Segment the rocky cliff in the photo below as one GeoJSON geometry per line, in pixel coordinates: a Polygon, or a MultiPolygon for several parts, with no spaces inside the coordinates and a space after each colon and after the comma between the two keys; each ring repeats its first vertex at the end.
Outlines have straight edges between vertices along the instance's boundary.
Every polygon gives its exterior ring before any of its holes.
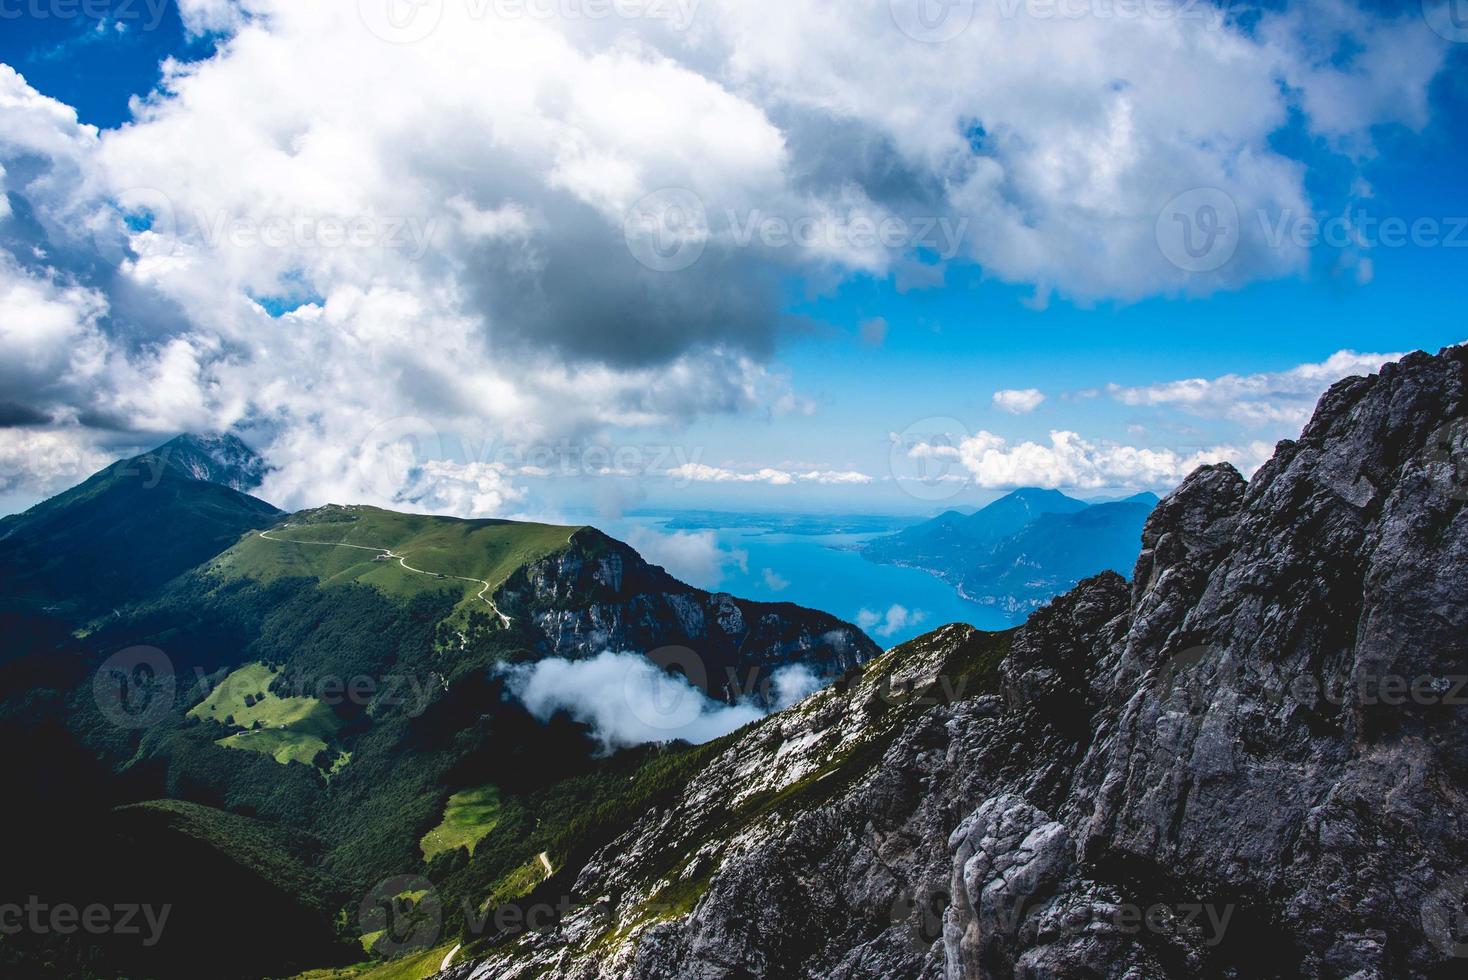
{"type": "Polygon", "coordinates": [[[643,560],[634,549],[590,527],[573,534],[569,547],[520,569],[496,594],[496,599],[511,616],[531,624],[542,654],[576,659],[609,650],[639,651],[688,676],[690,682],[731,703],[745,696],[759,697],[770,671],[798,661],[829,680],[873,658],[882,651],[860,630],[829,615],[788,603],[760,603],[693,588],[643,560]]]}
{"type": "Polygon", "coordinates": [[[953,625],[886,653],[852,677],[749,729],[688,785],[673,808],[649,815],[580,870],[570,908],[555,930],[471,946],[472,960],[447,972],[456,979],[530,977],[1338,977],[1461,977],[1468,962],[1468,799],[1468,514],[1464,513],[1468,350],[1455,347],[1435,357],[1420,354],[1331,388],[1299,440],[1285,443],[1248,484],[1229,466],[1202,468],[1165,500],[1148,521],[1132,583],[1110,572],[1084,582],[1011,634],[984,634],[953,625]]]}

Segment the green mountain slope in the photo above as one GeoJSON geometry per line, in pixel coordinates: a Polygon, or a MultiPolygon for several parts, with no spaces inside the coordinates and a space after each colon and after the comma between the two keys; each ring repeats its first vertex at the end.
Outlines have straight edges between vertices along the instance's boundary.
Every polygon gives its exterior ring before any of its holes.
{"type": "MultiPolygon", "coordinates": [[[[399,514],[367,507],[327,507],[290,516],[227,487],[199,480],[174,452],[112,466],[72,491],[6,523],[8,571],[20,582],[27,554],[45,554],[45,581],[25,580],[31,606],[0,611],[11,641],[0,657],[0,732],[27,749],[0,756],[0,783],[23,789],[34,892],[55,897],[110,889],[117,877],[105,861],[73,862],[77,889],[47,880],[46,865],[82,834],[109,841],[124,832],[148,852],[177,855],[166,890],[204,909],[212,892],[249,897],[233,926],[173,932],[155,949],[109,949],[82,943],[64,975],[88,976],[87,963],[142,963],[135,975],[248,977],[338,966],[391,953],[361,920],[360,905],[378,883],[401,876],[427,878],[451,906],[480,913],[566,891],[565,875],[686,783],[714,750],[674,743],[605,754],[589,727],[563,714],[537,719],[507,693],[503,665],[683,643],[706,656],[711,690],[736,666],[741,680],[798,660],[828,678],[880,652],[861,632],[822,613],[786,604],[753,603],[695,590],[594,529],[399,514]],[[126,569],[123,581],[94,584],[93,567],[126,569]],[[291,900],[272,894],[261,880],[280,880],[291,900]],[[246,956],[227,953],[234,943],[252,944],[246,956]],[[215,953],[200,957],[199,936],[215,953]]],[[[19,959],[18,976],[51,953],[44,942],[19,959]]],[[[456,913],[443,935],[464,930],[463,914],[456,913]]]]}
{"type": "MultiPolygon", "coordinates": [[[[78,616],[106,611],[149,594],[169,580],[233,545],[243,533],[275,523],[282,514],[276,507],[230,487],[199,478],[202,451],[191,437],[183,437],[146,454],[113,464],[78,485],[19,514],[0,519],[0,594],[21,607],[58,606],[78,616]]],[[[228,475],[238,480],[240,472],[232,469],[228,475]]]]}
{"type": "Polygon", "coordinates": [[[497,520],[475,520],[397,513],[368,506],[330,506],[296,514],[267,533],[249,536],[211,563],[210,570],[225,581],[244,578],[263,583],[283,578],[308,577],[328,586],[359,582],[392,596],[406,597],[429,592],[453,592],[460,595],[455,607],[461,613],[494,610],[492,596],[516,570],[565,548],[578,528],[497,520]]]}

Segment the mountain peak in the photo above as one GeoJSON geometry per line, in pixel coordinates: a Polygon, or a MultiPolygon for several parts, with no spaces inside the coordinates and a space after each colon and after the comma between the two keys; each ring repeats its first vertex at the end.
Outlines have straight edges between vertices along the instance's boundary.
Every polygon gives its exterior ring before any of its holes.
{"type": "Polygon", "coordinates": [[[1056,512],[1065,513],[1081,510],[1088,506],[1087,502],[1069,496],[1058,490],[1035,487],[1022,487],[1012,491],[981,509],[978,514],[989,512],[997,514],[1017,508],[1036,514],[1056,512]]]}
{"type": "Polygon", "coordinates": [[[259,487],[267,471],[265,461],[234,434],[195,434],[185,433],[143,455],[156,457],[182,474],[197,480],[223,485],[240,492],[249,492],[259,487]]]}
{"type": "Polygon", "coordinates": [[[1002,499],[1010,498],[1023,500],[1052,499],[1061,498],[1068,499],[1074,499],[1056,489],[1036,487],[1022,487],[1013,490],[1002,499]]]}

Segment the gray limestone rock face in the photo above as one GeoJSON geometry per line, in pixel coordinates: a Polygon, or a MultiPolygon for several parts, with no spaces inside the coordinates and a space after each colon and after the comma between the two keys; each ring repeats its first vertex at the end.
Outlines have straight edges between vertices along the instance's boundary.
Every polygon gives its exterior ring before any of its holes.
{"type": "Polygon", "coordinates": [[[1432,978],[1468,975],[1468,493],[1461,458],[1468,350],[1413,355],[1371,377],[1342,380],[1323,397],[1309,426],[1247,482],[1229,466],[1202,467],[1161,503],[1148,521],[1132,583],[1104,573],[1047,605],[1012,635],[948,627],[877,657],[852,681],[824,691],[744,732],[661,813],[648,815],[585,867],[564,929],[449,972],[460,977],[812,978],[1199,977],[1432,978]],[[914,677],[923,698],[893,699],[890,682],[914,677]]]}

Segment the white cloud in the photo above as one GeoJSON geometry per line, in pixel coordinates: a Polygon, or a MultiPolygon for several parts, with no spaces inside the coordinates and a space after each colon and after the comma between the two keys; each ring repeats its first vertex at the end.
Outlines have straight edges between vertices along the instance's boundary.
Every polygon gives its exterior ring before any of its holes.
{"type": "Polygon", "coordinates": [[[762,574],[763,580],[766,586],[772,591],[778,592],[786,589],[791,584],[789,580],[782,576],[773,569],[768,567],[763,569],[762,574]]]}
{"type": "Polygon", "coordinates": [[[718,586],[732,567],[747,571],[748,554],[744,550],[723,548],[715,531],[674,531],[666,534],[646,527],[633,527],[625,534],[625,540],[650,562],[663,567],[676,578],[701,588],[712,589],[718,586]]]}
{"type": "Polygon", "coordinates": [[[1046,397],[1040,390],[1031,388],[1020,390],[1004,390],[996,391],[992,398],[992,403],[995,408],[1016,415],[1032,412],[1044,402],[1046,397]]]}
{"type": "Polygon", "coordinates": [[[871,483],[873,479],[869,475],[855,471],[819,470],[794,471],[767,467],[751,471],[746,471],[691,462],[669,468],[667,476],[679,481],[709,483],[763,483],[775,486],[786,486],[798,483],[812,483],[826,485],[858,485],[871,483]]]}
{"type": "MultiPolygon", "coordinates": [[[[975,4],[968,28],[941,44],[907,43],[891,36],[891,10],[886,0],[847,4],[838,19],[818,5],[770,1],[706,6],[713,32],[728,39],[737,76],[808,113],[799,120],[813,128],[791,141],[800,149],[815,145],[828,167],[886,141],[916,173],[911,190],[921,201],[921,179],[935,174],[947,190],[938,213],[969,218],[962,249],[995,276],[1086,299],[1131,298],[1167,291],[1207,292],[1300,269],[1304,251],[1267,245],[1253,217],[1307,207],[1303,166],[1279,152],[1270,138],[1296,111],[1339,145],[1369,146],[1371,120],[1418,125],[1424,117],[1428,82],[1442,67],[1447,48],[1412,13],[1383,18],[1326,0],[1322,16],[1264,10],[1254,23],[1203,3],[1176,17],[1030,16],[1027,4],[975,4]],[[1194,188],[1219,188],[1243,218],[1233,260],[1204,275],[1171,266],[1158,249],[1155,225],[1164,202],[1194,188]]],[[[947,16],[965,17],[970,5],[950,5],[947,16]]]]}
{"type": "Polygon", "coordinates": [[[864,608],[859,611],[856,624],[864,630],[883,638],[889,638],[901,630],[919,625],[926,620],[927,616],[925,612],[915,609],[911,610],[899,604],[893,604],[884,613],[864,608]]]}
{"type": "Polygon", "coordinates": [[[1006,439],[984,430],[951,446],[918,445],[913,451],[930,456],[954,459],[964,467],[977,487],[988,489],[1008,489],[1033,486],[1049,488],[1095,489],[1102,488],[1171,489],[1200,465],[1230,461],[1248,477],[1274,452],[1272,443],[1254,442],[1241,447],[1219,446],[1188,452],[1130,446],[1107,441],[1090,441],[1071,431],[1051,431],[1048,444],[1026,441],[1011,445],[1006,439]]]}
{"type": "MultiPolygon", "coordinates": [[[[748,700],[732,705],[712,700],[682,677],[665,671],[640,654],[607,651],[587,660],[571,661],[561,658],[550,658],[506,669],[510,691],[542,722],[560,711],[589,726],[605,752],[638,744],[682,739],[700,745],[766,716],[767,712],[748,700]]],[[[819,679],[803,664],[792,664],[774,671],[769,680],[775,710],[781,710],[820,688],[819,679]]]]}
{"type": "MultiPolygon", "coordinates": [[[[167,63],[159,89],[137,103],[131,125],[101,133],[0,65],[0,223],[6,245],[0,325],[27,315],[3,340],[20,407],[89,434],[248,426],[279,469],[269,490],[284,507],[342,499],[417,499],[476,513],[517,501],[512,475],[489,468],[403,467],[396,487],[352,462],[374,427],[407,415],[514,443],[737,412],[808,412],[812,405],[769,366],[790,273],[835,280],[862,273],[941,283],[933,255],[953,254],[981,264],[986,275],[1085,300],[1220,290],[1301,269],[1303,251],[1269,246],[1246,220],[1232,261],[1207,274],[1186,273],[1161,256],[1154,229],[1163,202],[1193,187],[1218,187],[1244,215],[1310,211],[1304,168],[1272,139],[1291,118],[1352,158],[1366,152],[1377,124],[1420,125],[1447,46],[1415,18],[1380,16],[1327,0],[1319,16],[1270,11],[1243,25],[1202,3],[1198,18],[1038,18],[979,3],[974,24],[944,45],[916,44],[896,30],[888,0],[858,0],[841,8],[779,0],[697,4],[689,31],[658,18],[496,19],[493,4],[420,5],[443,16],[416,44],[387,44],[363,25],[364,4],[279,0],[185,0],[180,10],[190,30],[226,34],[208,59],[167,63]],[[641,267],[627,247],[630,206],[668,187],[687,190],[702,211],[699,261],[677,274],[641,267]],[[808,229],[792,243],[737,239],[762,215],[808,229]]],[[[871,480],[854,471],[703,469],[684,475],[693,481],[844,484],[871,480]]],[[[49,480],[39,460],[17,484],[49,480]]]]}
{"type": "Polygon", "coordinates": [[[82,477],[96,471],[114,460],[114,455],[95,449],[86,433],[75,430],[48,430],[13,428],[0,428],[0,493],[7,493],[22,488],[32,489],[47,496],[73,485],[82,477]]]}
{"type": "MultiPolygon", "coordinates": [[[[962,468],[941,478],[989,489],[1006,489],[1028,486],[1081,489],[1118,488],[1168,490],[1201,465],[1228,461],[1248,477],[1272,455],[1275,439],[1294,436],[1309,418],[1318,399],[1329,386],[1344,377],[1377,372],[1382,364],[1399,359],[1402,353],[1362,353],[1344,349],[1319,362],[1302,364],[1284,371],[1180,380],[1133,387],[1110,384],[1104,390],[1108,396],[1128,406],[1182,410],[1196,416],[1233,422],[1264,432],[1230,442],[1182,447],[1141,446],[1085,437],[1071,430],[1051,430],[1047,442],[1011,441],[987,431],[910,445],[906,452],[913,459],[944,461],[962,468]]],[[[1004,395],[1017,405],[1040,392],[997,392],[993,400],[998,408],[1004,395]]],[[[1148,434],[1148,427],[1132,423],[1126,428],[1134,437],[1148,434]]],[[[1078,397],[1097,397],[1102,390],[1078,392],[1078,397]]]]}
{"type": "Polygon", "coordinates": [[[1400,360],[1404,353],[1361,353],[1341,349],[1322,362],[1302,364],[1284,371],[1245,375],[1229,374],[1210,379],[1195,378],[1134,387],[1111,384],[1105,389],[1111,397],[1127,406],[1176,407],[1195,415],[1226,419],[1254,426],[1267,426],[1297,430],[1307,422],[1319,397],[1335,382],[1349,376],[1375,374],[1384,363],[1400,360]]]}

